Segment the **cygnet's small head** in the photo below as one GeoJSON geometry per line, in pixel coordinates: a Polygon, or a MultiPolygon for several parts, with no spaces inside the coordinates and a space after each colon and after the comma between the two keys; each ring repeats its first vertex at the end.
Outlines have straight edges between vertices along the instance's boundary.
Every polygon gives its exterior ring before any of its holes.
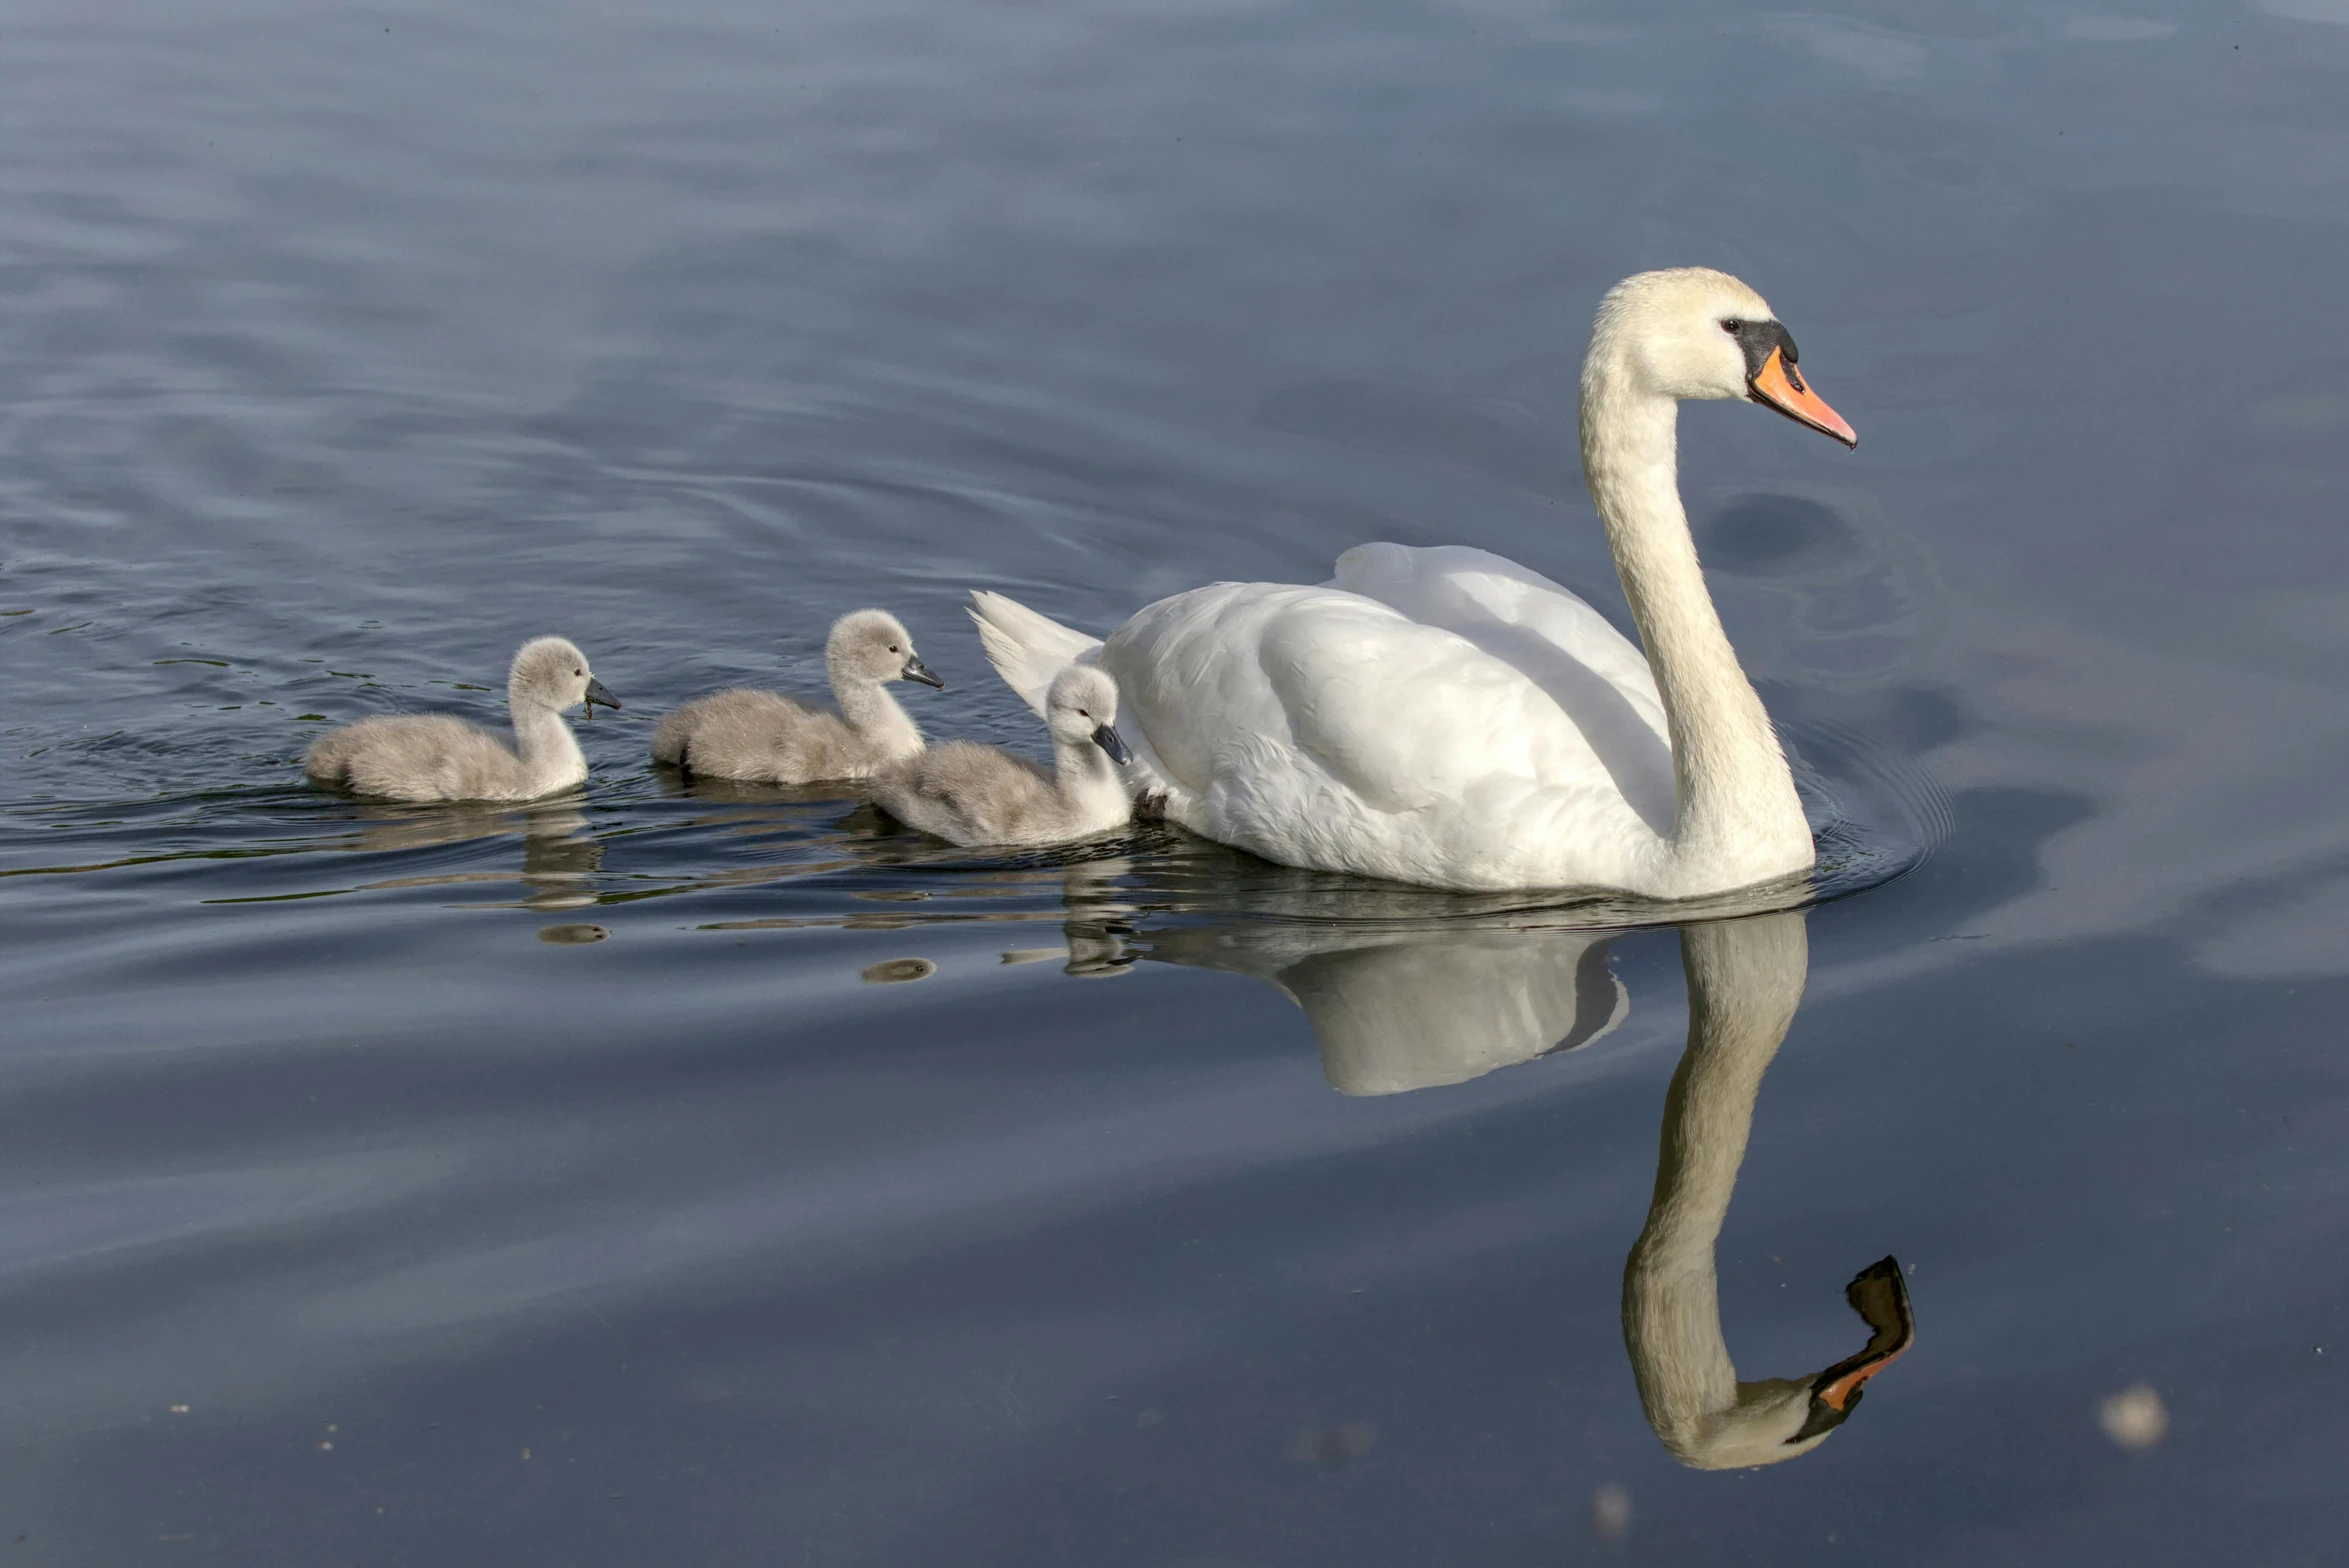
{"type": "Polygon", "coordinates": [[[1583,377],[1586,402],[1605,383],[1627,378],[1632,389],[1676,399],[1747,399],[1856,447],[1853,428],[1811,390],[1797,368],[1798,352],[1790,334],[1758,293],[1731,275],[1708,268],[1677,268],[1638,274],[1614,286],[1601,302],[1583,377]]]}
{"type": "Polygon", "coordinates": [[[1056,741],[1074,744],[1091,743],[1100,747],[1115,763],[1122,765],[1130,761],[1130,752],[1114,728],[1118,702],[1117,688],[1109,675],[1094,666],[1070,666],[1058,674],[1047,691],[1046,723],[1056,741]]]}
{"type": "Polygon", "coordinates": [[[509,704],[515,708],[536,708],[559,712],[584,702],[590,705],[618,709],[622,703],[594,676],[585,656],[576,645],[560,637],[540,637],[525,644],[514,658],[509,677],[509,704]]]}
{"type": "Polygon", "coordinates": [[[863,609],[843,616],[831,627],[826,646],[827,671],[835,685],[845,681],[874,684],[905,679],[943,690],[945,683],[916,656],[912,639],[898,618],[880,609],[863,609]]]}

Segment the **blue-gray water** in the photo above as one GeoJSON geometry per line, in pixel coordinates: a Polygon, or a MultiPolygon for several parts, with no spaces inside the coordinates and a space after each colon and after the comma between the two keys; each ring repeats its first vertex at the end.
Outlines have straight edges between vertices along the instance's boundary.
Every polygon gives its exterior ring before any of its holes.
{"type": "Polygon", "coordinates": [[[2349,7],[2335,0],[2095,10],[1939,0],[1788,14],[1701,3],[612,3],[16,0],[0,25],[0,1563],[827,1564],[1214,1568],[1559,1563],[2336,1563],[2349,1549],[2349,1152],[2349,311],[2349,7]],[[1623,273],[1694,261],[1733,269],[1766,293],[1862,443],[1856,454],[1743,406],[1686,412],[1683,482],[1731,634],[1801,757],[1847,893],[1808,914],[1807,994],[1759,1094],[1717,1257],[1721,1326],[1742,1377],[1807,1376],[1860,1346],[1842,1283],[1886,1252],[1908,1267],[1919,1340],[1819,1450],[1757,1472],[1683,1467],[1642,1410],[1621,1306],[1689,1016],[1676,931],[1588,938],[1569,919],[1292,875],[1168,835],[1089,857],[950,854],[820,791],[687,789],[644,763],[651,717],[718,683],[818,684],[823,623],[868,601],[900,612],[952,690],[909,698],[930,730],[1033,745],[1037,726],[988,673],[957,602],[979,584],[1098,629],[1157,594],[1221,577],[1311,580],[1362,539],[1486,545],[1620,604],[1573,455],[1574,378],[1592,305],[1623,273]],[[507,812],[371,807],[304,786],[297,758],[322,721],[435,705],[492,718],[512,647],[542,630],[576,638],[629,707],[582,730],[596,776],[577,800],[507,812]],[[2099,1427],[2103,1400],[2143,1383],[2168,1415],[2158,1443],[2128,1450],[2099,1427]]]}

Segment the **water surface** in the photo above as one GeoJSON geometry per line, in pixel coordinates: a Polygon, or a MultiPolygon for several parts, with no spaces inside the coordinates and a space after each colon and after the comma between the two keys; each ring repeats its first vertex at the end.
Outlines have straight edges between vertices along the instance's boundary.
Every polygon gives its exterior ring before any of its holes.
{"type": "Polygon", "coordinates": [[[13,1563],[1345,1564],[2335,1562],[2345,1547],[2349,943],[2349,319],[2331,305],[2349,235],[2349,12],[2326,0],[2109,12],[1939,0],[1802,13],[1541,3],[380,4],[21,2],[0,30],[0,1340],[0,1549],[13,1563]],[[1314,581],[1364,539],[1495,548],[1622,609],[1574,459],[1574,380],[1592,305],[1625,272],[1693,261],[1730,268],[1766,293],[1863,444],[1855,454],[1736,405],[1686,412],[1683,482],[1725,620],[1799,758],[1838,896],[1805,913],[1698,929],[1599,929],[1638,912],[1457,899],[1285,872],[1167,833],[1067,854],[974,855],[901,834],[838,793],[681,785],[643,760],[654,715],[718,683],[819,684],[824,623],[872,601],[902,615],[952,689],[908,698],[931,730],[1036,747],[1036,725],[986,670],[959,596],[986,585],[1098,630],[1154,595],[1222,577],[1314,581]],[[576,638],[629,707],[581,729],[596,775],[582,795],[515,811],[372,806],[305,787],[297,758],[322,723],[430,705],[492,718],[512,647],[547,629],[576,638]],[[1824,1444],[1764,1469],[1724,1469],[1655,1391],[1724,1349],[1740,1379],[1807,1378],[1863,1345],[1843,1284],[1886,1253],[1904,1267],[1919,1338],[1824,1444]],[[1672,1333],[1625,1305],[1635,1247],[1674,1257],[1672,1333]],[[2149,1448],[2107,1437],[2101,1402],[2143,1383],[2167,1416],[2149,1448]],[[1692,1008],[1682,946],[1768,958],[1692,1008]]]}

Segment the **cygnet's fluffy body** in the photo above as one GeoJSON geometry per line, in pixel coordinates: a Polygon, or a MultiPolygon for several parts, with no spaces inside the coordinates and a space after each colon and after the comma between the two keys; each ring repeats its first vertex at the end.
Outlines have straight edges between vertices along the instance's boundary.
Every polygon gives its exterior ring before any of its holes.
{"type": "Polygon", "coordinates": [[[1050,773],[1025,759],[993,747],[958,741],[938,746],[875,776],[874,801],[902,823],[961,845],[1042,845],[1070,841],[1117,829],[1131,820],[1133,806],[1119,768],[1129,756],[1114,728],[1118,694],[1113,680],[1097,668],[1072,666],[1056,676],[1047,695],[1046,720],[1054,741],[1056,766],[1050,773]]]}
{"type": "Polygon", "coordinates": [[[542,637],[525,644],[515,656],[508,681],[512,741],[449,714],[371,717],[327,732],[309,747],[304,766],[310,777],[366,795],[409,801],[516,801],[533,799],[573,787],[585,780],[588,765],[562,713],[583,702],[617,708],[620,702],[593,676],[583,652],[564,638],[542,637]]]}
{"type": "Polygon", "coordinates": [[[654,759],[694,774],[782,784],[865,777],[923,751],[923,736],[886,687],[903,678],[942,689],[944,684],[916,655],[911,637],[896,617],[875,608],[844,615],[829,631],[825,662],[839,712],[811,708],[775,692],[731,688],[690,701],[662,719],[651,742],[654,759]]]}

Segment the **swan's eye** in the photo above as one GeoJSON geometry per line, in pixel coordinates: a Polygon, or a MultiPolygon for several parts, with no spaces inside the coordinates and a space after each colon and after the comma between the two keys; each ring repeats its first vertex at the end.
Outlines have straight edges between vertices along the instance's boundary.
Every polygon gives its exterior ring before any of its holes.
{"type": "Polygon", "coordinates": [[[1724,331],[1734,336],[1739,332],[1741,323],[1732,319],[1722,319],[1719,324],[1724,331]]]}

